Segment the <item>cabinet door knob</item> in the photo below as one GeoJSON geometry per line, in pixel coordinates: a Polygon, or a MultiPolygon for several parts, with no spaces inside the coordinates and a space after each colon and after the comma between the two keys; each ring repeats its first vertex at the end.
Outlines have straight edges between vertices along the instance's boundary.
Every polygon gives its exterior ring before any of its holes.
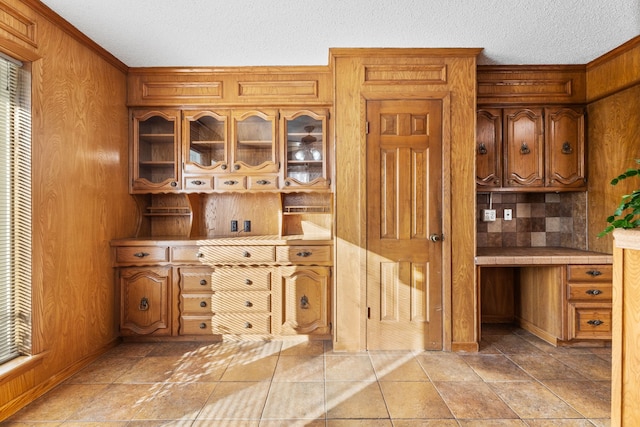
{"type": "Polygon", "coordinates": [[[235,164],[233,168],[235,169],[233,170],[238,170],[240,169],[240,165],[239,164],[235,164]]]}
{"type": "Polygon", "coordinates": [[[561,150],[562,154],[570,154],[574,151],[573,150],[570,143],[567,141],[563,143],[562,148],[561,150]]]}
{"type": "Polygon", "coordinates": [[[208,280],[203,279],[201,280],[200,280],[199,284],[202,286],[206,286],[208,282],[206,281],[208,280]]]}
{"type": "Polygon", "coordinates": [[[587,321],[588,324],[594,326],[598,326],[604,323],[603,321],[596,319],[592,320],[587,321]]]}
{"type": "Polygon", "coordinates": [[[222,170],[226,170],[227,169],[227,165],[226,164],[222,164],[224,165],[220,165],[222,166],[220,167],[222,170]]]}
{"type": "Polygon", "coordinates": [[[175,181],[173,181],[170,183],[171,187],[175,187],[174,188],[178,186],[178,183],[175,181]]]}
{"type": "Polygon", "coordinates": [[[201,301],[200,303],[200,307],[204,308],[204,307],[208,306],[207,305],[206,301],[201,301]]]}
{"type": "Polygon", "coordinates": [[[205,324],[207,323],[200,323],[199,328],[201,329],[205,329],[207,325],[205,324]]]}
{"type": "Polygon", "coordinates": [[[602,274],[602,272],[598,270],[590,270],[585,273],[593,277],[596,277],[602,274]]]}
{"type": "Polygon", "coordinates": [[[150,253],[142,252],[138,252],[133,254],[134,256],[139,258],[143,258],[150,255],[148,254],[150,253]]]}
{"type": "Polygon", "coordinates": [[[307,257],[312,255],[312,252],[306,251],[300,251],[302,252],[298,252],[296,255],[300,257],[307,257]]]}
{"type": "Polygon", "coordinates": [[[484,143],[480,143],[478,146],[478,154],[482,155],[486,155],[487,153],[487,149],[485,144],[484,143]]]}
{"type": "Polygon", "coordinates": [[[527,143],[526,142],[522,142],[520,149],[520,153],[523,154],[530,154],[530,148],[529,148],[527,143]]]}
{"type": "Polygon", "coordinates": [[[594,296],[598,295],[602,293],[602,291],[598,289],[591,289],[586,291],[586,292],[588,295],[592,295],[594,296]]]}

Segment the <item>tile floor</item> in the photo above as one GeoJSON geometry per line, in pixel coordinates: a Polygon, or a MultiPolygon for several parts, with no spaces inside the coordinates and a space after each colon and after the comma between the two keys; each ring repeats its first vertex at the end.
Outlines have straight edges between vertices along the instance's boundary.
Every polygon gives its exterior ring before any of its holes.
{"type": "Polygon", "coordinates": [[[329,341],[293,342],[289,341],[204,343],[190,342],[160,343],[122,343],[69,379],[7,420],[4,425],[89,426],[194,426],[267,427],[278,426],[339,427],[483,426],[578,427],[610,425],[610,348],[554,348],[521,329],[508,327],[484,328],[481,351],[476,353],[412,352],[401,351],[348,354],[333,352],[329,341]]]}

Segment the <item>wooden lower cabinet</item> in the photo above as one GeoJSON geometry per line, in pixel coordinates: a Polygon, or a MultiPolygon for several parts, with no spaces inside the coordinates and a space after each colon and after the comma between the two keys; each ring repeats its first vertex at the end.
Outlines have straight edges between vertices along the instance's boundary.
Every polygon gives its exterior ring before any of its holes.
{"type": "Polygon", "coordinates": [[[174,272],[175,276],[174,280],[179,290],[179,304],[178,309],[179,317],[174,328],[174,335],[208,335],[212,334],[211,318],[211,299],[212,295],[211,284],[211,279],[214,269],[210,267],[175,267],[174,272]]]}
{"type": "Polygon", "coordinates": [[[125,336],[146,335],[171,335],[171,299],[170,295],[171,283],[171,267],[131,267],[119,269],[119,286],[121,298],[120,313],[120,326],[121,334],[125,336]]]}
{"type": "Polygon", "coordinates": [[[329,313],[330,269],[325,267],[291,266],[292,267],[281,267],[280,274],[283,298],[282,303],[280,329],[280,334],[307,334],[311,333],[322,334],[327,334],[331,332],[329,313]]]}

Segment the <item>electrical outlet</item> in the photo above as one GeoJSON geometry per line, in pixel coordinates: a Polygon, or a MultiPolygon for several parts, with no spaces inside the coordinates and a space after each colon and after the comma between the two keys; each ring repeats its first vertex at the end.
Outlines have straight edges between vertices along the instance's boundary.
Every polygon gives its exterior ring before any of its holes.
{"type": "Polygon", "coordinates": [[[482,212],[482,221],[485,222],[491,222],[496,221],[496,210],[494,209],[483,209],[482,212]]]}
{"type": "Polygon", "coordinates": [[[504,220],[509,221],[513,220],[512,219],[512,209],[504,209],[504,220]]]}
{"type": "Polygon", "coordinates": [[[250,232],[251,230],[251,221],[249,220],[245,220],[244,223],[244,229],[243,227],[244,232],[250,232]]]}
{"type": "Polygon", "coordinates": [[[238,232],[238,221],[236,220],[231,220],[231,232],[238,232]]]}

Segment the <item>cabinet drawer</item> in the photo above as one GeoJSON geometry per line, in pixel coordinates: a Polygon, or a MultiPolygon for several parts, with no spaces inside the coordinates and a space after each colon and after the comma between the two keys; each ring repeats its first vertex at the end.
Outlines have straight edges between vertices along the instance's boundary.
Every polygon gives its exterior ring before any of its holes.
{"type": "Polygon", "coordinates": [[[271,321],[271,316],[267,314],[214,314],[212,318],[212,327],[213,333],[224,334],[272,334],[271,321]]]}
{"type": "Polygon", "coordinates": [[[267,313],[271,311],[271,293],[264,291],[226,291],[214,293],[211,299],[213,313],[231,312],[261,313],[267,313]]]}
{"type": "Polygon", "coordinates": [[[196,267],[194,268],[179,268],[178,270],[180,287],[183,292],[206,292],[211,290],[211,285],[212,281],[211,276],[214,271],[212,268],[200,268],[196,267]]]}
{"type": "Polygon", "coordinates": [[[246,179],[248,179],[248,183],[247,188],[251,190],[271,190],[278,189],[278,181],[277,176],[250,176],[246,179]]]}
{"type": "Polygon", "coordinates": [[[270,290],[272,281],[273,269],[264,267],[260,268],[252,267],[234,267],[232,268],[224,268],[216,270],[212,275],[212,288],[214,291],[223,290],[270,290]]]}
{"type": "Polygon", "coordinates": [[[331,246],[280,246],[276,248],[278,262],[297,263],[325,263],[330,262],[331,256],[331,246]]]}
{"type": "Polygon", "coordinates": [[[188,176],[183,178],[184,182],[183,183],[183,187],[185,190],[200,191],[213,190],[213,181],[211,177],[203,176],[188,176]]]}
{"type": "Polygon", "coordinates": [[[214,188],[217,190],[242,190],[246,189],[246,177],[244,176],[224,175],[214,176],[214,188]]]}
{"type": "Polygon", "coordinates": [[[137,246],[133,247],[116,247],[116,262],[120,264],[144,264],[160,262],[168,262],[169,259],[168,254],[168,247],[150,246],[137,246]]]}
{"type": "Polygon", "coordinates": [[[180,320],[181,321],[179,335],[208,335],[212,334],[211,319],[211,315],[207,316],[182,316],[180,320]]]}
{"type": "Polygon", "coordinates": [[[568,281],[612,281],[612,265],[568,265],[567,277],[568,281]]]}
{"type": "Polygon", "coordinates": [[[611,283],[604,282],[600,283],[568,283],[568,296],[569,300],[598,301],[611,301],[612,297],[612,287],[611,283]]]}
{"type": "Polygon", "coordinates": [[[611,339],[612,333],[612,311],[611,304],[569,304],[570,328],[570,339],[611,339]]]}
{"type": "Polygon", "coordinates": [[[211,308],[211,294],[183,294],[181,297],[181,304],[182,302],[181,311],[182,313],[203,314],[210,314],[212,309],[211,308]]]}
{"type": "Polygon", "coordinates": [[[190,247],[178,247],[172,248],[172,260],[176,262],[198,262],[214,264],[243,263],[271,263],[275,261],[275,250],[274,246],[194,246],[190,247]]]}

